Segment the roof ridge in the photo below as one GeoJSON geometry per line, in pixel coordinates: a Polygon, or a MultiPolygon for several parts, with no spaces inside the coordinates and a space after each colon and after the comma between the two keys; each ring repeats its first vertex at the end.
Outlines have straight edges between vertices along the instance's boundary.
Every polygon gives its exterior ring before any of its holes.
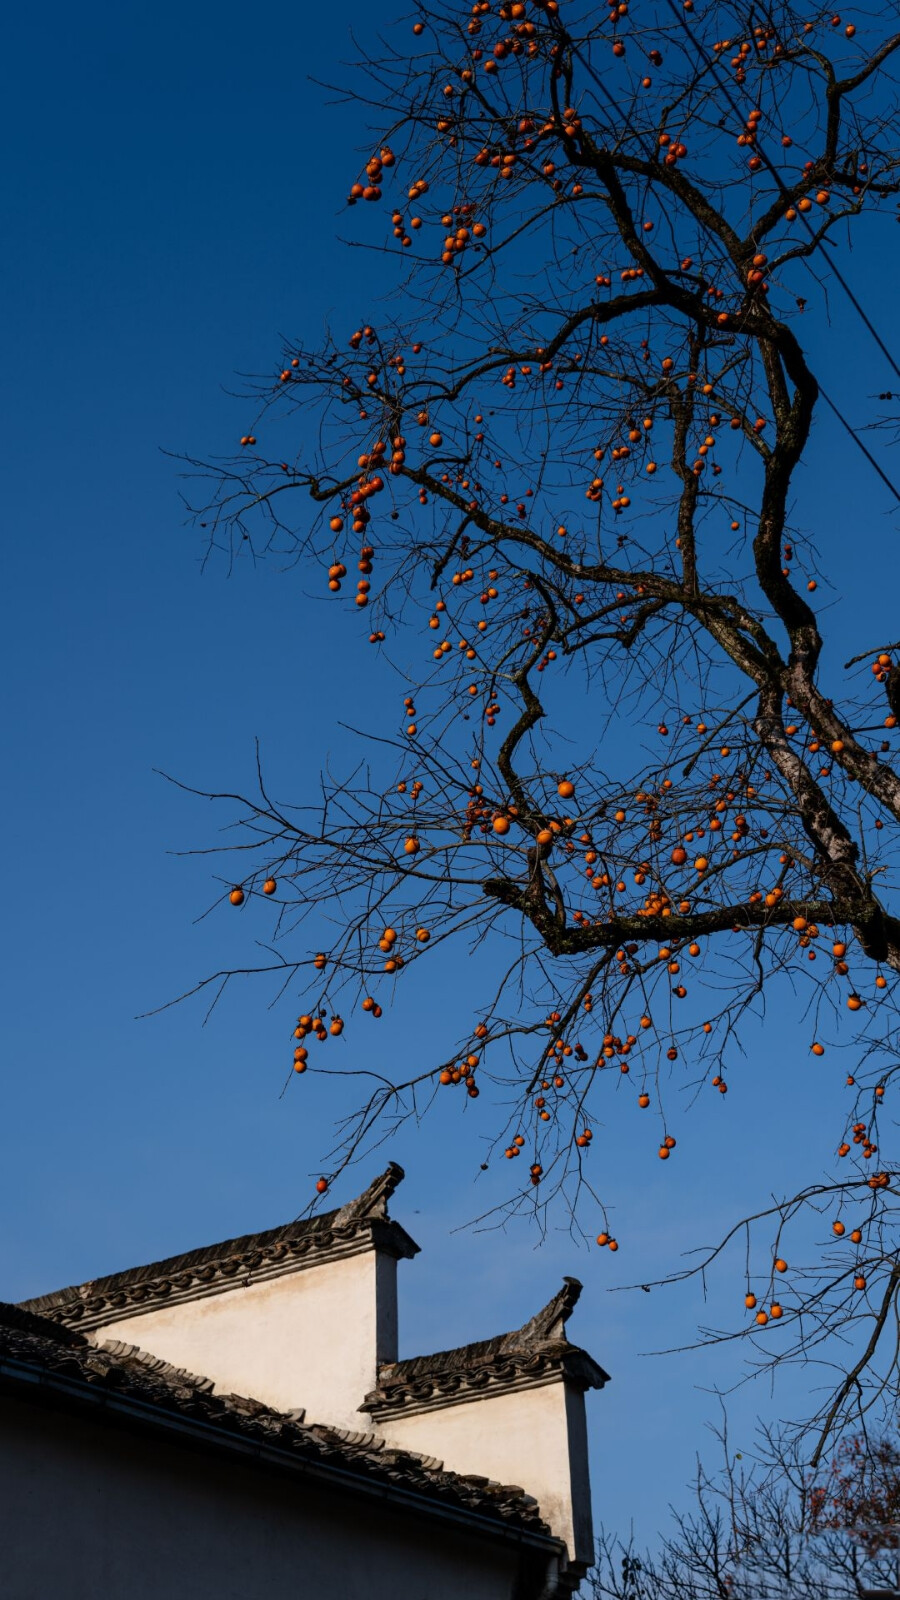
{"type": "Polygon", "coordinates": [[[564,1328],[583,1290],[580,1281],[567,1276],[560,1291],[537,1313],[518,1329],[449,1349],[382,1364],[378,1369],[375,1386],[364,1398],[360,1410],[379,1418],[457,1404],[494,1392],[515,1390],[542,1385],[561,1377],[578,1388],[603,1388],[609,1377],[587,1351],[569,1341],[564,1328]]]}
{"type": "Polygon", "coordinates": [[[89,1327],[114,1319],[109,1313],[123,1308],[150,1310],[155,1303],[195,1298],[228,1286],[243,1275],[259,1274],[271,1276],[306,1265],[308,1256],[351,1253],[369,1243],[403,1258],[415,1255],[419,1248],[398,1222],[387,1217],[387,1202],[404,1176],[402,1168],[392,1162],[362,1194],[340,1208],[190,1250],[21,1301],[22,1310],[89,1327]]]}
{"type": "Polygon", "coordinates": [[[82,1347],[93,1348],[88,1340],[81,1334],[65,1326],[28,1309],[28,1302],[18,1305],[14,1303],[0,1300],[0,1325],[30,1333],[46,1338],[63,1347],[82,1347]]]}
{"type": "MultiPolygon", "coordinates": [[[[466,1355],[471,1357],[483,1353],[487,1356],[507,1350],[512,1351],[550,1344],[570,1344],[564,1327],[581,1295],[583,1286],[579,1280],[565,1276],[562,1288],[539,1312],[518,1328],[480,1340],[419,1356],[403,1358],[395,1362],[382,1364],[378,1372],[396,1371],[416,1363],[440,1363],[454,1357],[466,1355]]],[[[581,1347],[572,1345],[573,1352],[581,1347]]]]}

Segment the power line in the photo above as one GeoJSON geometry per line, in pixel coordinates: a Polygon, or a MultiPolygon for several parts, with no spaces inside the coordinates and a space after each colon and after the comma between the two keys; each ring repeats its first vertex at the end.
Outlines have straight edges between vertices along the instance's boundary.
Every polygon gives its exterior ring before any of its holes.
{"type": "MultiPolygon", "coordinates": [[[[823,399],[895,499],[900,503],[900,492],[820,382],[817,386],[823,399]]],[[[828,258],[828,265],[895,372],[900,378],[900,368],[861,305],[833,261],[828,258]]],[[[621,118],[622,110],[578,46],[573,44],[573,52],[610,104],[617,117],[621,118]]],[[[683,16],[678,12],[673,0],[665,0],[681,27],[686,30],[693,47],[699,49],[683,16]]],[[[763,150],[760,154],[777,182],[783,196],[791,199],[780,175],[763,150]]],[[[742,115],[727,87],[716,71],[717,80],[733,110],[738,115],[742,115]]],[[[639,141],[648,137],[635,128],[630,116],[625,116],[625,126],[639,141]]],[[[802,221],[812,236],[812,229],[801,211],[802,221]]],[[[717,64],[712,62],[714,72],[717,64]]]]}
{"type": "MultiPolygon", "coordinates": [[[[897,376],[900,377],[900,367],[852,290],[829,255],[828,260],[829,269],[835,277],[897,376]]],[[[718,71],[718,62],[714,59],[708,61],[703,55],[683,14],[679,12],[673,0],[666,0],[666,4],[689,39],[692,47],[704,66],[709,65],[730,106],[737,116],[742,116],[740,109],[731,95],[727,82],[723,80],[718,71]]],[[[779,172],[763,148],[757,145],[758,153],[777,184],[783,198],[790,200],[790,195],[779,172]]],[[[803,211],[799,215],[811,238],[815,237],[814,232],[803,211]]],[[[827,241],[822,240],[817,248],[822,248],[827,241]]]]}
{"type": "MultiPolygon", "coordinates": [[[[895,373],[900,377],[900,367],[881,338],[872,322],[833,261],[829,259],[828,266],[851,301],[860,317],[870,332],[895,373]]],[[[820,243],[819,249],[824,248],[829,242],[823,239],[820,243]]]]}
{"type": "Polygon", "coordinates": [[[852,426],[846,419],[827,393],[820,385],[819,390],[824,400],[857,445],[896,500],[900,503],[900,492],[886,474],[852,426]]]}

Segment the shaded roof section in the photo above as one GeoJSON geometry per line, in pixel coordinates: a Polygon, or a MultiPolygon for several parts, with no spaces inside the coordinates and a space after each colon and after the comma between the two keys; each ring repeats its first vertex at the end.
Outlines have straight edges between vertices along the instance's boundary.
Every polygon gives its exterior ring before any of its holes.
{"type": "Polygon", "coordinates": [[[565,1326],[583,1289],[580,1281],[567,1276],[560,1291],[520,1329],[456,1348],[383,1365],[379,1370],[377,1387],[367,1395],[360,1409],[377,1417],[461,1403],[496,1392],[538,1386],[561,1376],[579,1389],[602,1388],[610,1378],[585,1350],[568,1342],[565,1326]]]}
{"type": "Polygon", "coordinates": [[[420,1248],[400,1225],[388,1217],[387,1203],[404,1176],[403,1168],[392,1162],[360,1196],[338,1209],[260,1232],[201,1247],[164,1259],[29,1299],[20,1304],[26,1309],[73,1327],[89,1328],[162,1306],[205,1296],[375,1248],[397,1258],[412,1258],[420,1248]]]}
{"type": "Polygon", "coordinates": [[[474,1521],[487,1521],[527,1536],[550,1552],[560,1546],[541,1517],[536,1501],[519,1487],[501,1485],[485,1478],[445,1471],[440,1460],[390,1446],[376,1436],[305,1423],[303,1411],[282,1413],[243,1396],[214,1394],[211,1381],[174,1367],[132,1345],[112,1340],[98,1347],[83,1336],[20,1307],[0,1302],[0,1387],[27,1401],[63,1406],[90,1404],[101,1421],[119,1420],[143,1428],[177,1424],[176,1440],[193,1430],[212,1445],[231,1450],[245,1442],[247,1459],[330,1478],[336,1491],[347,1493],[347,1474],[362,1489],[374,1487],[407,1503],[410,1494],[422,1502],[421,1508],[444,1506],[474,1521]]]}

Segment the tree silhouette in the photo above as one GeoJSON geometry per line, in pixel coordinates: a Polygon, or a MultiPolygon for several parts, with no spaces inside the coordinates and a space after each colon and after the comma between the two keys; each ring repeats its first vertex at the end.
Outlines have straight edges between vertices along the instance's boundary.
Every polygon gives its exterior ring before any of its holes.
{"type": "MultiPolygon", "coordinates": [[[[819,1412],[821,1440],[856,1413],[897,1308],[896,1209],[876,1127],[896,1058],[900,920],[896,900],[900,644],[864,637],[845,674],[823,674],[816,539],[803,532],[801,464],[823,405],[897,500],[888,472],[815,377],[804,338],[823,313],[818,281],[851,300],[861,330],[900,373],[888,345],[842,276],[831,243],[897,216],[896,66],[900,42],[885,4],[856,26],[822,6],[645,0],[599,6],[577,0],[443,1],[353,67],[354,96],[366,99],[381,131],[347,199],[365,242],[399,257],[395,312],[328,337],[319,349],[293,345],[245,397],[254,419],[235,456],[192,467],[210,488],[199,514],[211,553],[296,556],[357,611],[374,649],[396,660],[407,643],[422,667],[404,678],[401,714],[367,729],[364,749],[381,768],[322,781],[321,803],[303,810],[270,795],[261,766],[257,793],[217,797],[234,809],[222,899],[274,907],[267,971],[300,999],[293,1067],[308,1070],[308,1043],[379,1018],[386,992],[448,939],[505,952],[502,977],[485,1009],[462,1019],[457,1052],[406,1077],[373,1074],[330,1159],[332,1176],[380,1133],[447,1092],[504,1106],[496,1153],[531,1169],[510,1168],[510,1209],[564,1200],[578,1216],[603,1206],[588,1177],[592,1119],[622,1075],[648,1110],[672,1074],[727,1093],[723,1055],[770,993],[794,993],[806,1049],[818,1056],[853,1025],[855,1100],[838,1137],[835,1175],[742,1223],[763,1241],[769,1290],[746,1299],[752,1338],[774,1319],[794,1324],[794,1356],[859,1326],[860,1350],[819,1412]],[[805,1276],[782,1276],[785,1230],[810,1209],[834,1218],[834,1236],[805,1276]],[[328,903],[328,947],[310,948],[303,920],[328,903]],[[858,1227],[840,1220],[854,1201],[858,1227]]],[[[676,1146],[660,1115],[660,1158],[676,1146]]]]}
{"type": "Polygon", "coordinates": [[[796,1457],[770,1444],[763,1461],[746,1470],[739,1454],[728,1453],[721,1473],[713,1476],[699,1469],[692,1511],[676,1516],[674,1530],[650,1554],[637,1554],[633,1546],[604,1533],[598,1543],[598,1563],[591,1579],[593,1600],[775,1600],[827,1600],[841,1596],[884,1600],[898,1589],[897,1531],[898,1455],[893,1439],[853,1436],[829,1469],[827,1484],[811,1488],[796,1457]]]}

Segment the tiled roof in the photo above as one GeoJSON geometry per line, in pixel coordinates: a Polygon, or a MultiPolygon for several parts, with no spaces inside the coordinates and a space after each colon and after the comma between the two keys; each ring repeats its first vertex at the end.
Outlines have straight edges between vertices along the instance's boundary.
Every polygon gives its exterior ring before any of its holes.
{"type": "Polygon", "coordinates": [[[311,1266],[374,1247],[402,1259],[414,1256],[420,1249],[400,1225],[387,1217],[387,1203],[405,1172],[393,1162],[360,1196],[339,1209],[187,1252],[24,1301],[22,1307],[69,1326],[88,1329],[167,1304],[180,1303],[311,1266]]]}
{"type": "Polygon", "coordinates": [[[577,1279],[567,1277],[560,1292],[520,1329],[460,1347],[383,1365],[379,1370],[377,1387],[366,1396],[360,1409],[378,1418],[461,1403],[501,1390],[514,1390],[541,1385],[560,1375],[579,1389],[602,1388],[609,1377],[587,1352],[567,1341],[564,1327],[583,1289],[577,1279]]]}
{"type": "Polygon", "coordinates": [[[290,1470],[311,1471],[344,1487],[377,1487],[407,1502],[412,1495],[422,1511],[442,1507],[473,1521],[510,1529],[550,1553],[560,1547],[540,1515],[536,1501],[519,1487],[501,1485],[481,1477],[448,1472],[437,1459],[390,1446],[374,1435],[305,1423],[303,1412],[282,1413],[242,1396],[214,1394],[211,1381],[188,1373],[119,1340],[96,1346],[83,1336],[20,1307],[0,1302],[0,1386],[29,1400],[62,1405],[96,1402],[100,1418],[109,1419],[113,1404],[117,1416],[144,1428],[177,1422],[180,1436],[193,1430],[226,1449],[241,1440],[251,1447],[251,1457],[290,1470]]]}

